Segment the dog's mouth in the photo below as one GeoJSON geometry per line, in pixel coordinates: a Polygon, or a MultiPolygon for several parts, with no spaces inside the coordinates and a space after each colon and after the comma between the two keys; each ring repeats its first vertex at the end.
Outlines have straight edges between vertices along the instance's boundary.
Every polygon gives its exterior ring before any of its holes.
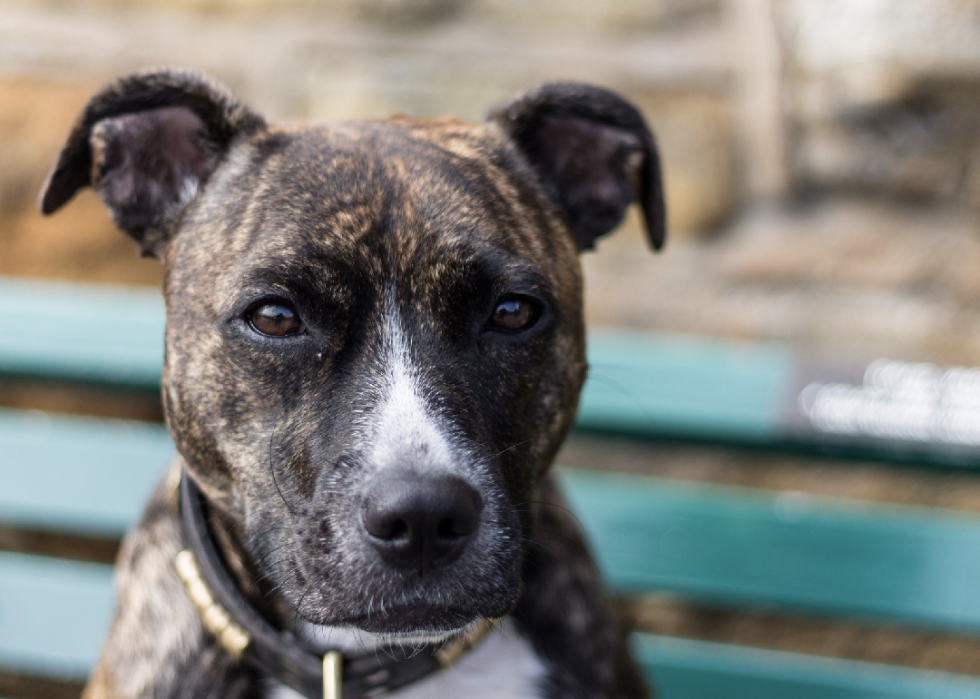
{"type": "Polygon", "coordinates": [[[388,622],[373,613],[369,619],[361,616],[336,626],[320,626],[306,622],[301,625],[300,632],[313,646],[322,649],[339,647],[348,650],[360,650],[399,647],[417,648],[426,645],[441,645],[459,636],[469,634],[488,623],[481,616],[465,615],[461,612],[453,613],[440,619],[429,611],[421,612],[417,615],[399,611],[396,625],[388,622]],[[422,621],[413,627],[412,620],[418,622],[424,617],[422,621]]]}
{"type": "MultiPolygon", "coordinates": [[[[388,607],[346,619],[345,624],[367,632],[406,642],[421,638],[443,640],[464,629],[476,619],[476,614],[457,609],[434,608],[423,604],[388,607]]],[[[425,640],[425,643],[435,641],[425,640]]]]}
{"type": "Polygon", "coordinates": [[[479,622],[478,620],[461,627],[442,629],[425,629],[406,632],[366,632],[375,645],[381,647],[399,646],[404,647],[419,647],[425,645],[440,645],[459,635],[465,634],[479,622]]]}

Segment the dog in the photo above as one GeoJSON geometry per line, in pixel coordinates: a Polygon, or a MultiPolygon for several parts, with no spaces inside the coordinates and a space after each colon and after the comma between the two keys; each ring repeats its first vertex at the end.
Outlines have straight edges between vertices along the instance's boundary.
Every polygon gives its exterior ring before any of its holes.
{"type": "Polygon", "coordinates": [[[659,160],[653,137],[637,109],[611,91],[575,83],[545,83],[491,110],[485,122],[471,125],[455,119],[269,123],[215,82],[192,71],[156,70],[123,76],[96,93],[78,116],[41,193],[40,210],[50,215],[86,185],[95,188],[117,226],[163,264],[167,318],[162,393],[166,421],[179,457],[121,548],[117,572],[118,602],[103,653],[83,696],[90,699],[341,696],[345,698],[557,697],[640,699],[647,691],[579,531],[547,472],[573,422],[586,371],[580,254],[617,226],[633,201],[641,205],[652,248],[664,243],[664,208],[659,160]]]}

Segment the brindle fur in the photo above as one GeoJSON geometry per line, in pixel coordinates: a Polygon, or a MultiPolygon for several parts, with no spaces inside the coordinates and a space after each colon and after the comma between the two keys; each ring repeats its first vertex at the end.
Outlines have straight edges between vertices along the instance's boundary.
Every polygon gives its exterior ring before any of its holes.
{"type": "MultiPolygon", "coordinates": [[[[164,264],[167,323],[163,394],[166,418],[183,466],[210,499],[220,546],[246,594],[279,627],[293,629],[299,617],[322,625],[372,617],[363,600],[426,610],[447,624],[510,613],[547,667],[543,696],[636,699],[647,695],[580,534],[546,473],[572,423],[586,370],[579,252],[617,224],[630,200],[641,200],[655,247],[663,241],[662,196],[654,143],[636,110],[610,92],[572,84],[544,86],[495,110],[484,125],[453,120],[269,124],[197,73],[161,71],[123,77],[94,96],[76,123],[42,196],[42,211],[54,212],[85,184],[97,188],[117,224],[164,264]],[[424,582],[392,574],[358,542],[355,494],[371,470],[363,421],[379,401],[385,331],[394,311],[400,318],[429,408],[448,425],[466,461],[458,466],[480,490],[486,512],[479,536],[453,567],[462,573],[437,573],[424,582]],[[263,338],[250,331],[243,317],[257,298],[289,298],[307,324],[308,334],[284,339],[263,338]],[[541,299],[544,311],[535,327],[514,337],[483,330],[497,297],[516,289],[541,299]]],[[[251,666],[231,660],[204,630],[172,567],[181,543],[170,475],[152,499],[138,527],[128,536],[119,560],[117,609],[101,661],[84,695],[89,699],[264,696],[270,685],[251,666]]],[[[403,621],[374,613],[381,630],[403,621]]]]}

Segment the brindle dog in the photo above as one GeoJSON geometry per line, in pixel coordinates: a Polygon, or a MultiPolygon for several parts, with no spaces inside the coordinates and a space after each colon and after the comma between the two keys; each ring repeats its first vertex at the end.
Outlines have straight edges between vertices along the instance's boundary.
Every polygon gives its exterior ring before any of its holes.
{"type": "MultiPolygon", "coordinates": [[[[392,697],[644,697],[647,692],[573,519],[546,474],[573,421],[586,371],[579,253],[615,227],[632,201],[641,203],[653,247],[664,242],[664,214],[658,157],[653,138],[637,110],[612,92],[574,83],[546,84],[494,109],[482,125],[446,119],[270,124],[209,79],[191,72],[165,70],[128,75],[100,90],[79,115],[42,194],[41,210],[52,214],[86,184],[97,190],[116,224],[164,265],[167,326],[162,390],[166,419],[184,470],[205,496],[217,545],[242,591],[267,620],[311,646],[352,648],[442,642],[482,619],[502,619],[496,630],[458,664],[397,691],[392,697]]],[[[117,610],[86,698],[296,696],[246,660],[235,660],[207,631],[175,573],[174,557],[183,546],[172,476],[162,484],[119,556],[117,610]]]]}

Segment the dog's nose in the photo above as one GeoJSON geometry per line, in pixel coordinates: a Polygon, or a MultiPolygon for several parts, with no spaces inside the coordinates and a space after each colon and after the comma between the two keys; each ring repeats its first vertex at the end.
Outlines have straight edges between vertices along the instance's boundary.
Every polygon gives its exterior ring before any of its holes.
{"type": "Polygon", "coordinates": [[[449,564],[457,558],[478,528],[482,505],[479,494],[461,479],[450,476],[435,477],[417,476],[379,479],[368,486],[363,502],[363,521],[368,538],[387,563],[400,568],[417,570],[423,576],[432,568],[449,564]]]}

